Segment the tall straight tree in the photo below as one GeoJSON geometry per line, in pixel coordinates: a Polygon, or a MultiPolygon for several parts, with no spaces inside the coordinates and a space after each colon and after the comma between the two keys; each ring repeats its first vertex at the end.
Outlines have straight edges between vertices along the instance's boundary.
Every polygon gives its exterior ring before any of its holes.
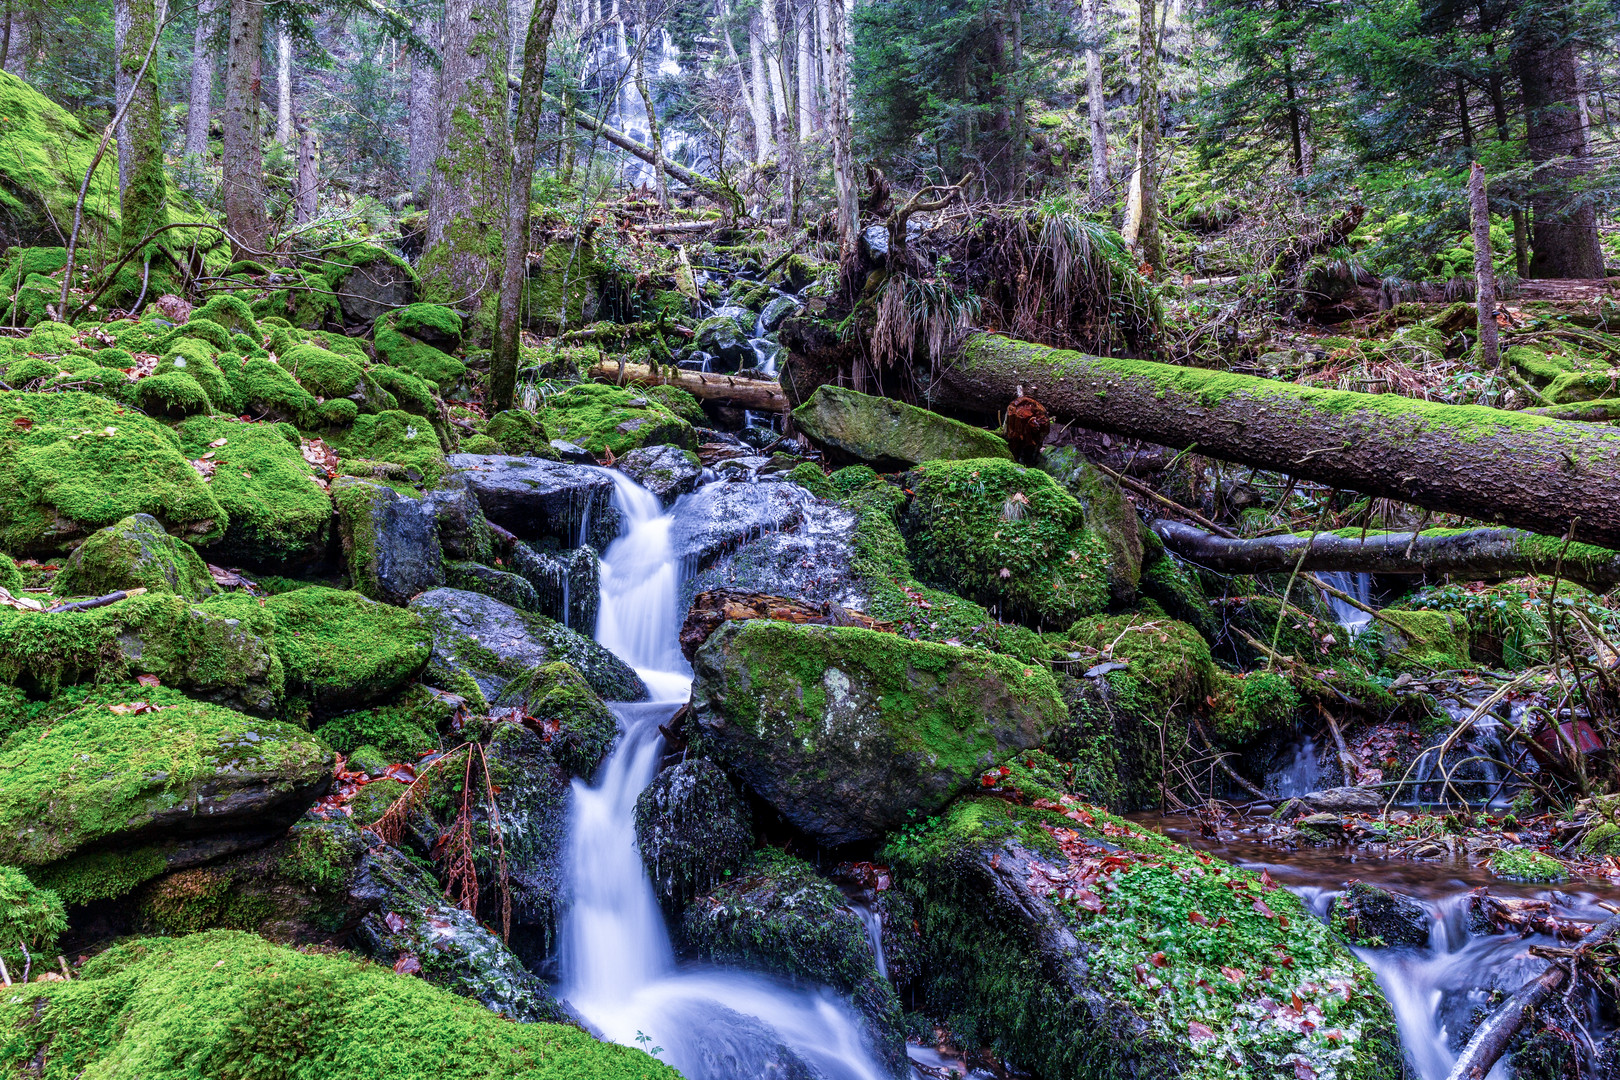
{"type": "Polygon", "coordinates": [[[194,32],[184,152],[187,157],[200,160],[208,154],[208,141],[215,65],[213,35],[217,27],[218,0],[200,0],[194,32]]]}
{"type": "Polygon", "coordinates": [[[841,259],[847,262],[855,257],[859,232],[859,209],[852,140],[852,97],[850,87],[850,20],[847,0],[819,0],[825,8],[827,26],[823,52],[830,86],[829,105],[829,126],[833,145],[836,200],[836,218],[840,241],[841,259]]]}
{"type": "Polygon", "coordinates": [[[290,147],[296,137],[296,129],[292,98],[292,77],[293,45],[291,33],[284,25],[276,30],[276,125],[275,138],[277,142],[290,147]]]}
{"type": "Polygon", "coordinates": [[[1091,150],[1091,162],[1088,179],[1088,193],[1093,207],[1100,207],[1104,202],[1109,184],[1107,129],[1101,58],[1102,32],[1099,14],[1100,0],[1082,0],[1082,23],[1085,50],[1088,116],[1091,150]]]}
{"type": "Polygon", "coordinates": [[[1137,234],[1137,252],[1143,263],[1157,270],[1162,269],[1163,253],[1158,220],[1159,76],[1159,42],[1155,22],[1156,0],[1139,0],[1139,57],[1140,83],[1138,99],[1138,167],[1140,207],[1137,234]]]}
{"type": "MultiPolygon", "coordinates": [[[[438,105],[439,71],[434,58],[414,52],[411,57],[408,112],[408,175],[413,191],[424,194],[431,172],[433,161],[439,150],[438,105]]],[[[431,13],[418,16],[413,28],[415,35],[424,42],[439,42],[439,19],[431,13]]]]}
{"type": "Polygon", "coordinates": [[[235,259],[263,256],[269,232],[259,118],[264,5],[260,0],[231,0],[223,115],[222,192],[226,223],[235,259]]]}
{"type": "Polygon", "coordinates": [[[522,70],[514,128],[514,153],[506,210],[506,240],[492,352],[490,384],[493,409],[510,409],[514,392],[520,341],[519,317],[527,262],[528,236],[530,228],[530,190],[536,162],[540,127],[544,112],[543,94],[549,42],[559,0],[536,0],[531,13],[523,51],[522,70]]]}
{"type": "Polygon", "coordinates": [[[1602,278],[1605,271],[1593,203],[1579,185],[1593,167],[1578,99],[1577,54],[1562,11],[1536,10],[1520,21],[1515,57],[1522,85],[1529,157],[1536,169],[1530,191],[1532,226],[1530,276],[1540,278],[1602,278]]]}
{"type": "Polygon", "coordinates": [[[161,105],[156,81],[157,65],[146,61],[164,18],[160,0],[126,0],[127,22],[117,60],[118,71],[126,81],[129,103],[120,135],[120,162],[123,166],[120,196],[120,223],[122,246],[127,250],[167,222],[167,185],[164,171],[161,105]]]}
{"type": "Polygon", "coordinates": [[[425,250],[418,267],[426,298],[482,314],[474,334],[486,341],[491,334],[503,271],[505,242],[524,244],[527,237],[504,235],[513,161],[513,141],[508,121],[507,36],[508,18],[505,0],[448,0],[444,10],[440,86],[440,148],[432,167],[425,250]]]}

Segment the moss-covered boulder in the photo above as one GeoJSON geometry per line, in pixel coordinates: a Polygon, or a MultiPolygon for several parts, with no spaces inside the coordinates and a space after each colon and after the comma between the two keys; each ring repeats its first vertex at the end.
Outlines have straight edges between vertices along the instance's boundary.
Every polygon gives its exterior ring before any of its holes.
{"type": "Polygon", "coordinates": [[[410,687],[385,704],[335,717],[315,729],[315,735],[339,752],[349,756],[364,746],[372,746],[390,762],[410,762],[440,747],[436,731],[441,721],[449,721],[455,710],[453,696],[418,684],[410,687]]]}
{"type": "Polygon", "coordinates": [[[1149,611],[1097,616],[1078,621],[1066,633],[1067,642],[1095,652],[1077,654],[1098,664],[1117,663],[1125,667],[1105,674],[1117,696],[1138,700],[1144,713],[1162,715],[1174,707],[1196,709],[1223,684],[1207,642],[1191,626],[1149,611]]]}
{"type": "Polygon", "coordinates": [[[88,704],[45,725],[15,732],[0,748],[0,862],[27,867],[48,867],[76,855],[149,846],[156,848],[155,869],[187,865],[259,842],[286,829],[328,787],[334,762],[331,753],[308,735],[285,723],[254,719],[226,708],[197,702],[178,702],[162,706],[88,704]]]}
{"type": "Polygon", "coordinates": [[[617,719],[583,676],[566,662],[559,661],[537,666],[508,683],[494,703],[499,707],[517,707],[541,729],[552,757],[570,775],[591,779],[618,736],[617,719]]]}
{"type": "Polygon", "coordinates": [[[293,1076],[316,1069],[324,1076],[388,1077],[392,1080],[542,1080],[589,1076],[599,1080],[678,1080],[675,1071],[638,1049],[603,1043],[570,1025],[518,1025],[426,982],[341,953],[296,951],[245,932],[216,931],[178,938],[148,938],[124,942],[85,964],[75,980],[46,984],[0,1001],[0,1021],[10,1034],[0,1060],[48,1062],[41,1077],[50,1080],[86,1075],[91,1068],[153,1080],[188,1080],[193,1077],[293,1076]]]}
{"type": "Polygon", "coordinates": [[[432,485],[445,473],[446,463],[435,429],[428,421],[398,409],[389,409],[374,415],[351,416],[345,423],[352,425],[349,431],[336,441],[345,458],[359,458],[371,461],[392,463],[402,466],[404,474],[412,483],[432,485]]]}
{"type": "Polygon", "coordinates": [[[734,877],[688,905],[682,923],[682,938],[690,948],[711,961],[763,970],[812,986],[829,986],[842,994],[866,1020],[866,1036],[872,1051],[894,1076],[906,1072],[906,1058],[899,999],[889,981],[878,973],[864,922],[848,905],[841,891],[804,862],[770,848],[757,853],[734,877]]]}
{"type": "Polygon", "coordinates": [[[881,471],[900,471],[932,460],[998,459],[1013,460],[1005,441],[998,435],[889,398],[875,397],[832,385],[823,385],[792,413],[795,425],[834,461],[843,464],[867,464],[881,471]]]}
{"type": "Polygon", "coordinates": [[[404,328],[395,316],[385,316],[376,322],[373,333],[373,342],[379,362],[414,375],[444,394],[465,376],[467,368],[464,363],[431,344],[414,336],[404,328]]]}
{"type": "Polygon", "coordinates": [[[442,583],[451,588],[482,593],[520,610],[529,611],[541,610],[538,594],[534,586],[523,576],[479,563],[467,561],[446,561],[443,568],[444,574],[442,583]]]}
{"type": "Polygon", "coordinates": [[[1112,559],[1109,546],[1087,527],[1085,509],[1047,474],[999,459],[929,462],[907,476],[914,495],[900,522],[917,575],[1030,624],[1062,625],[1106,609],[1111,597],[1112,559]]]}
{"type": "Polygon", "coordinates": [[[1391,669],[1404,670],[1412,664],[1435,670],[1471,668],[1468,625],[1464,616],[1456,612],[1386,608],[1369,627],[1375,647],[1391,669]]]}
{"type": "MultiPolygon", "coordinates": [[[[497,724],[483,752],[497,807],[505,862],[506,883],[501,882],[502,867],[487,851],[478,868],[483,899],[480,913],[489,925],[499,925],[503,918],[502,887],[509,889],[513,945],[525,960],[542,964],[553,947],[553,932],[561,916],[566,887],[565,872],[570,785],[568,777],[540,735],[527,724],[504,722],[497,724]]],[[[481,807],[475,827],[487,834],[491,827],[481,807]]]]}
{"type": "Polygon", "coordinates": [[[96,596],[134,588],[173,593],[197,601],[217,591],[206,565],[190,546],[169,536],[156,519],[146,514],[135,514],[92,534],[74,552],[53,583],[56,594],[96,596]]]}
{"type": "Polygon", "coordinates": [[[1066,1077],[1271,1075],[1286,1060],[1299,1075],[1395,1079],[1403,1068],[1394,1020],[1372,974],[1286,891],[1065,796],[1045,810],[984,796],[958,802],[936,822],[898,838],[882,853],[917,922],[918,977],[911,985],[927,1012],[944,1018],[961,1044],[983,1046],[1044,1080],[1066,1077]],[[1280,1023],[1276,1002],[1294,1010],[1280,1023]]]}
{"type": "Polygon", "coordinates": [[[1329,922],[1333,929],[1349,943],[1366,946],[1398,946],[1425,947],[1429,944],[1431,920],[1425,907],[1416,900],[1364,882],[1348,882],[1345,891],[1335,898],[1329,908],[1329,922]]]}
{"type": "Polygon", "coordinates": [[[432,659],[427,672],[432,683],[466,695],[476,703],[496,700],[509,683],[538,666],[562,660],[579,672],[595,692],[608,701],[634,701],[646,699],[647,688],[638,675],[622,660],[592,640],[544,616],[518,610],[482,594],[440,587],[413,598],[409,609],[421,615],[433,638],[432,659]]]}
{"type": "Polygon", "coordinates": [[[375,245],[357,242],[324,251],[322,264],[328,288],[336,294],[344,325],[352,332],[362,331],[387,312],[413,304],[420,294],[420,283],[412,267],[397,255],[375,245]]]}
{"type": "Polygon", "coordinates": [[[262,333],[247,301],[232,293],[225,293],[213,297],[204,304],[191,311],[188,323],[207,321],[219,326],[230,333],[242,333],[257,339],[262,333]]]}
{"type": "Polygon", "coordinates": [[[382,388],[366,374],[359,360],[310,344],[294,346],[280,357],[281,365],[294,376],[304,389],[321,399],[346,399],[352,401],[360,412],[371,413],[393,408],[398,404],[392,394],[382,388]]]}
{"type": "Polygon", "coordinates": [[[1144,528],[1132,504],[1127,500],[1119,483],[1083,457],[1073,447],[1059,447],[1042,450],[1040,467],[1077,499],[1082,507],[1086,529],[1107,546],[1110,590],[1115,604],[1128,604],[1136,594],[1144,564],[1144,528]]]}
{"type": "Polygon", "coordinates": [[[442,477],[436,486],[423,494],[423,503],[434,519],[441,548],[446,558],[489,564],[494,562],[494,543],[493,534],[476,495],[462,472],[451,472],[442,477]]]}
{"type": "Polygon", "coordinates": [[[740,867],[754,845],[750,811],[723,770],[706,758],[689,757],[659,773],[637,797],[635,819],[638,850],[662,906],[676,914],[693,898],[714,888],[740,867]]]}
{"type": "Polygon", "coordinates": [[[311,586],[271,596],[263,605],[274,621],[277,651],[285,668],[289,716],[326,716],[389,697],[424,670],[430,656],[431,638],[422,619],[409,610],[377,602],[356,592],[311,586]]]}
{"type": "Polygon", "coordinates": [[[413,303],[401,309],[393,315],[392,324],[402,332],[410,335],[430,345],[452,353],[458,350],[462,344],[463,322],[461,314],[454,308],[441,305],[422,303],[413,303]]]}
{"type": "Polygon", "coordinates": [[[609,453],[616,457],[638,447],[668,444],[691,450],[697,449],[696,430],[661,402],[635,390],[594,383],[582,383],[549,398],[539,415],[546,428],[553,436],[581,446],[599,457],[609,453]]]}
{"type": "Polygon", "coordinates": [[[96,529],[137,513],[151,513],[172,535],[202,544],[224,534],[229,516],[195,467],[183,454],[177,436],[167,428],[102,397],[78,392],[41,394],[0,393],[0,547],[15,554],[54,554],[96,529]]]}
{"type": "Polygon", "coordinates": [[[870,840],[917,817],[938,812],[953,797],[971,788],[985,768],[1016,752],[1037,746],[1067,718],[1064,706],[1047,670],[984,651],[925,643],[867,630],[755,620],[723,623],[695,653],[693,707],[701,748],[796,827],[828,846],[870,840]]]}
{"type": "Polygon", "coordinates": [[[222,354],[219,359],[222,373],[233,389],[235,401],[244,412],[282,422],[310,422],[319,418],[319,408],[315,396],[304,388],[275,358],[267,356],[238,357],[234,354],[222,354]]]}
{"type": "Polygon", "coordinates": [[[639,448],[628,452],[617,463],[618,468],[655,495],[666,508],[681,495],[693,491],[703,474],[703,466],[695,453],[672,446],[661,445],[639,448]]]}
{"type": "Polygon", "coordinates": [[[485,425],[484,435],[493,440],[500,453],[557,460],[559,455],[550,445],[551,437],[542,422],[534,414],[521,409],[512,409],[494,413],[485,425]]]}
{"type": "Polygon", "coordinates": [[[276,571],[305,568],[325,557],[333,508],[310,463],[303,457],[299,432],[288,423],[251,423],[220,417],[193,417],[174,429],[186,457],[212,469],[207,488],[230,517],[222,537],[208,543],[207,552],[215,561],[276,571]]]}
{"type": "Polygon", "coordinates": [[[421,500],[404,496],[385,484],[348,477],[338,477],[331,484],[331,497],[337,511],[339,534],[352,588],[373,599],[403,607],[415,595],[445,583],[443,560],[434,517],[421,500]]]}
{"type": "Polygon", "coordinates": [[[525,280],[522,306],[528,328],[551,336],[570,329],[577,329],[597,319],[602,300],[597,278],[599,271],[593,246],[589,241],[571,242],[558,241],[542,247],[539,260],[531,260],[529,275],[525,280]]]}

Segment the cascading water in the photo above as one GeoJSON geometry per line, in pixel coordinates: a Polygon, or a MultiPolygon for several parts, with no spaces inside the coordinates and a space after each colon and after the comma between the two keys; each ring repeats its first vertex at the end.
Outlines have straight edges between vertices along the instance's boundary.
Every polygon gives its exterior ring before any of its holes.
{"type": "MultiPolygon", "coordinates": [[[[1371,574],[1329,570],[1318,575],[1324,583],[1354,598],[1363,605],[1370,606],[1371,586],[1371,574]]],[[[1332,594],[1323,595],[1336,621],[1353,637],[1366,627],[1371,621],[1371,616],[1366,612],[1332,594]]]]}
{"type": "Polygon", "coordinates": [[[659,728],[687,698],[692,676],[678,646],[678,569],[671,543],[671,527],[691,496],[685,496],[666,514],[654,496],[618,472],[608,471],[615,484],[614,502],[622,516],[621,533],[602,556],[598,641],[635,667],[651,691],[652,702],[612,706],[624,732],[592,784],[575,780],[569,825],[571,902],[560,927],[560,994],[606,1037],[623,1044],[660,1048],[659,1056],[691,1080],[748,1080],[779,1075],[806,1075],[824,1080],[881,1080],[885,1075],[864,1044],[856,1019],[831,992],[809,993],[735,970],[677,968],[666,926],[635,846],[634,811],[637,795],[656,775],[664,747],[659,728]]]}

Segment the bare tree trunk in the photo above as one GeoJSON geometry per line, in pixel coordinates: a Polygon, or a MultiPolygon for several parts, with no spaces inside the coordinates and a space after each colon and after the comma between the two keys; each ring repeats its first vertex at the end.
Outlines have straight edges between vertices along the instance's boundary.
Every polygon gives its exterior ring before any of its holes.
{"type": "Polygon", "coordinates": [[[527,263],[527,239],[530,229],[530,192],[536,161],[540,125],[545,109],[543,92],[549,42],[559,0],[537,0],[531,11],[523,52],[523,66],[514,127],[514,143],[510,189],[506,198],[505,245],[491,362],[490,383],[492,406],[496,411],[511,408],[520,348],[520,308],[527,263]]]}
{"type": "MultiPolygon", "coordinates": [[[[1500,67],[1497,63],[1494,46],[1488,34],[1485,39],[1485,50],[1489,67],[1489,77],[1488,82],[1498,141],[1505,144],[1511,141],[1511,136],[1500,67]]],[[[1529,277],[1529,242],[1527,225],[1524,210],[1515,199],[1512,214],[1516,270],[1520,278],[1529,277]]]]}
{"type": "Polygon", "coordinates": [[[1496,287],[1492,259],[1489,211],[1482,165],[1477,161],[1472,164],[1468,188],[1474,246],[1474,263],[1476,279],[1477,320],[1482,368],[1495,368],[1499,362],[1498,328],[1495,317],[1496,287]]]}
{"type": "Polygon", "coordinates": [[[445,5],[439,128],[444,143],[432,166],[425,251],[418,267],[425,297],[477,313],[475,337],[487,340],[492,331],[505,262],[504,243],[526,244],[526,236],[505,236],[508,196],[512,186],[513,144],[508,120],[507,15],[505,0],[451,0],[445,5]]]}
{"type": "Polygon", "coordinates": [[[1159,142],[1159,76],[1158,37],[1155,25],[1156,0],[1139,0],[1139,43],[1140,91],[1138,101],[1139,142],[1140,212],[1137,241],[1137,251],[1142,261],[1156,272],[1162,272],[1163,252],[1158,221],[1157,155],[1159,142]]]}
{"type": "Polygon", "coordinates": [[[783,42],[774,0],[763,0],[760,8],[767,69],[773,105],[773,130],[783,182],[784,209],[789,228],[797,227],[798,183],[796,132],[788,102],[788,86],[782,62],[783,42]]]}
{"type": "Polygon", "coordinates": [[[285,146],[292,147],[297,136],[292,104],[292,38],[286,28],[279,27],[276,34],[277,80],[277,103],[275,140],[285,146]]]}
{"type": "Polygon", "coordinates": [[[1552,27],[1532,33],[1519,48],[1517,62],[1523,88],[1529,156],[1536,167],[1532,180],[1531,204],[1533,223],[1531,275],[1540,278],[1601,278],[1604,274],[1604,263],[1597,230],[1595,208],[1589,196],[1578,189],[1581,179],[1592,169],[1577,99],[1576,46],[1551,40],[1552,27]]]}
{"type": "Polygon", "coordinates": [[[830,121],[834,155],[834,172],[837,197],[837,217],[842,258],[847,261],[855,256],[860,228],[859,221],[858,192],[852,146],[852,107],[849,83],[849,0],[824,0],[827,9],[830,37],[824,52],[832,87],[830,98],[830,121]]]}
{"type": "Polygon", "coordinates": [[[1284,59],[1284,70],[1285,96],[1289,120],[1293,169],[1296,176],[1301,177],[1305,176],[1303,122],[1300,109],[1297,101],[1291,63],[1284,59]]]}
{"type": "MultiPolygon", "coordinates": [[[[119,58],[114,70],[114,98],[113,109],[115,113],[122,109],[130,94],[133,70],[126,70],[122,61],[132,20],[131,0],[113,0],[113,21],[115,56],[119,58]]],[[[121,196],[128,186],[130,143],[127,114],[119,120],[116,132],[118,185],[121,196]]],[[[141,61],[138,57],[135,61],[137,69],[141,61]]]]}
{"type": "Polygon", "coordinates": [[[4,11],[4,26],[0,33],[0,70],[5,70],[10,59],[13,15],[13,0],[5,0],[4,11]]]}
{"type": "Polygon", "coordinates": [[[315,132],[306,117],[300,117],[297,124],[298,143],[297,162],[297,186],[294,196],[295,221],[299,224],[307,224],[314,221],[318,214],[318,152],[315,132]]]}
{"type": "Polygon", "coordinates": [[[1093,207],[1100,207],[1106,199],[1110,180],[1109,176],[1106,110],[1103,86],[1101,55],[1102,34],[1099,16],[1100,0],[1083,0],[1082,17],[1086,48],[1085,52],[1091,156],[1088,193],[1093,207]]]}
{"type": "Polygon", "coordinates": [[[797,66],[798,128],[800,142],[808,141],[814,132],[820,128],[820,115],[815,68],[815,53],[813,45],[815,21],[813,7],[807,5],[799,9],[795,17],[795,31],[797,50],[797,66]]]}
{"type": "Polygon", "coordinates": [[[230,234],[234,258],[257,257],[264,253],[270,227],[266,211],[262,150],[258,118],[261,75],[263,4],[257,0],[230,0],[230,22],[223,116],[222,193],[227,228],[230,234]]]}
{"type": "Polygon", "coordinates": [[[731,10],[727,0],[718,0],[721,23],[721,34],[732,62],[737,72],[739,94],[750,117],[754,133],[755,163],[764,161],[767,152],[761,149],[769,138],[768,122],[761,110],[762,104],[751,91],[749,78],[734,44],[731,34],[731,10]]]}
{"type": "Polygon", "coordinates": [[[650,8],[651,4],[643,3],[637,18],[639,39],[635,59],[635,84],[643,103],[647,118],[649,139],[655,160],[652,164],[655,180],[656,196],[661,209],[668,210],[669,204],[663,161],[661,134],[654,101],[645,72],[645,57],[648,35],[652,32],[650,8]]]}
{"type": "Polygon", "coordinates": [[[186,156],[198,161],[206,159],[209,147],[209,133],[215,64],[215,57],[211,42],[217,23],[218,0],[201,0],[198,8],[197,23],[194,31],[186,132],[184,150],[186,156]]]}
{"type": "Polygon", "coordinates": [[[136,83],[164,17],[161,0],[130,0],[124,5],[127,21],[116,68],[125,82],[129,105],[124,117],[119,156],[124,173],[120,203],[120,228],[124,252],[167,223],[167,180],[165,175],[161,124],[162,116],[155,65],[147,65],[146,75],[136,83]]]}
{"type": "Polygon", "coordinates": [[[756,163],[763,164],[774,150],[773,125],[763,43],[759,27],[759,20],[757,15],[750,20],[748,31],[751,72],[751,95],[754,112],[753,120],[756,138],[756,163]]]}
{"type": "MultiPolygon", "coordinates": [[[[408,174],[413,191],[423,193],[430,178],[433,162],[439,151],[440,145],[438,94],[440,81],[438,69],[430,59],[413,55],[411,62],[408,127],[408,174]]],[[[423,16],[415,22],[413,29],[418,38],[441,45],[438,19],[431,16],[423,16]]]]}
{"type": "Polygon", "coordinates": [[[1023,84],[1023,29],[1021,0],[1008,0],[1011,11],[1011,55],[1009,88],[1014,97],[1011,120],[1010,163],[1010,196],[1016,199],[1024,197],[1027,134],[1025,129],[1026,107],[1023,84]]]}

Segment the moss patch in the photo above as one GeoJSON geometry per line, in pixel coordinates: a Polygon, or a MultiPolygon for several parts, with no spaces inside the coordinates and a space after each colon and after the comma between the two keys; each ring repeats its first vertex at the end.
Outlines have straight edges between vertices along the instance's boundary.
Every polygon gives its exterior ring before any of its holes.
{"type": "Polygon", "coordinates": [[[599,456],[609,452],[617,456],[637,447],[668,444],[691,450],[696,450],[697,438],[693,427],[662,403],[637,391],[600,384],[579,384],[549,399],[539,415],[546,429],[557,437],[577,444],[599,456]]]}

